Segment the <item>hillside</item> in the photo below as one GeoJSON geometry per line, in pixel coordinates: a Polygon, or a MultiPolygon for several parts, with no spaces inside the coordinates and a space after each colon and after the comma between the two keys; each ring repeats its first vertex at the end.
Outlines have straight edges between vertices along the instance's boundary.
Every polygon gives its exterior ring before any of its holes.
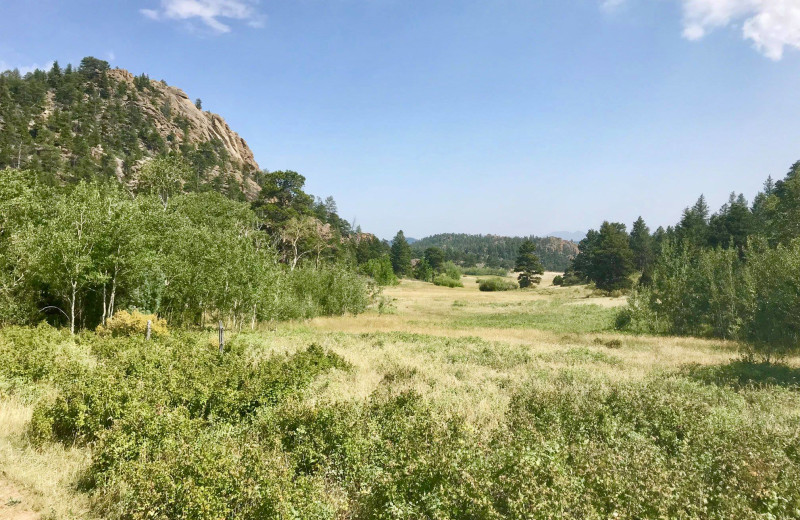
{"type": "Polygon", "coordinates": [[[423,238],[411,245],[412,249],[415,253],[420,254],[428,247],[438,247],[444,249],[448,259],[466,266],[473,266],[477,264],[483,264],[489,267],[498,267],[513,268],[519,246],[525,238],[530,238],[537,246],[537,253],[546,269],[556,271],[564,271],[569,265],[570,261],[578,252],[577,245],[573,242],[554,237],[509,237],[494,235],[477,235],[448,233],[435,235],[423,238]]]}
{"type": "Polygon", "coordinates": [[[204,111],[182,90],[144,75],[137,76],[123,69],[112,69],[107,62],[93,58],[84,58],[77,70],[70,65],[62,69],[56,62],[48,72],[38,70],[22,76],[16,71],[0,72],[0,168],[11,167],[38,171],[49,183],[101,177],[115,177],[126,185],[135,182],[135,174],[144,162],[155,156],[175,152],[186,158],[194,170],[194,178],[187,181],[186,188],[195,191],[209,189],[225,192],[229,197],[253,200],[258,193],[260,170],[248,145],[219,115],[204,111]]]}

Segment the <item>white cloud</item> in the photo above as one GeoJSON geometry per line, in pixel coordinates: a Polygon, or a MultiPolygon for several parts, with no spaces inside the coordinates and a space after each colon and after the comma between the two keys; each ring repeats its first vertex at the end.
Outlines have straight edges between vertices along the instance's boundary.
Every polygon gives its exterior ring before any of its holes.
{"type": "Polygon", "coordinates": [[[611,11],[617,8],[622,5],[625,1],[626,0],[603,0],[601,5],[604,10],[611,11]]]}
{"type": "MultiPolygon", "coordinates": [[[[677,0],[682,4],[683,16],[683,36],[690,41],[699,40],[714,29],[734,25],[741,27],[743,37],[752,42],[758,51],[773,60],[780,60],[786,47],[800,49],[800,0],[677,0]]],[[[606,9],[615,7],[626,0],[602,0],[602,7],[606,9]]]]}
{"type": "Polygon", "coordinates": [[[159,9],[141,9],[139,13],[148,18],[154,20],[187,20],[198,19],[213,31],[217,33],[230,33],[231,27],[219,19],[240,20],[252,27],[262,27],[264,17],[257,12],[254,0],[161,0],[159,9]]]}
{"type": "Polygon", "coordinates": [[[20,73],[23,76],[34,71],[38,69],[42,70],[47,71],[53,66],[53,61],[48,62],[43,65],[36,64],[36,63],[28,65],[12,65],[0,59],[0,72],[4,71],[9,70],[17,69],[20,73]]]}

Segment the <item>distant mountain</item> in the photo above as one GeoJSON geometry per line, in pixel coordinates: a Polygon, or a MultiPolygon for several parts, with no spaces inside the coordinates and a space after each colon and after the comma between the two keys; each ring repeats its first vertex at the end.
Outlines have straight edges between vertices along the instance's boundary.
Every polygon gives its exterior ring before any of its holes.
{"type": "Polygon", "coordinates": [[[520,244],[527,238],[531,239],[537,246],[537,254],[547,270],[564,271],[569,265],[571,260],[577,253],[577,245],[573,242],[556,237],[511,237],[490,235],[451,234],[435,235],[421,239],[412,244],[412,249],[417,255],[421,255],[427,247],[438,247],[444,250],[447,258],[465,266],[473,266],[479,264],[491,267],[498,267],[513,268],[520,244]]]}
{"type": "Polygon", "coordinates": [[[0,72],[0,168],[11,167],[36,171],[51,183],[91,178],[116,177],[120,182],[131,184],[139,168],[153,157],[169,153],[181,154],[192,167],[195,176],[187,181],[187,189],[222,191],[233,198],[252,199],[258,194],[260,170],[247,143],[229,127],[221,116],[202,110],[200,100],[192,101],[185,92],[162,81],[154,81],[144,74],[137,76],[123,69],[112,69],[107,62],[91,57],[83,59],[77,70],[70,66],[61,68],[56,62],[49,71],[36,70],[23,76],[17,71],[0,72]]]}
{"type": "Polygon", "coordinates": [[[552,236],[566,240],[570,240],[574,242],[580,242],[586,235],[586,231],[576,231],[572,232],[566,231],[556,231],[548,234],[548,236],[552,236]]]}
{"type": "Polygon", "coordinates": [[[406,237],[406,240],[409,245],[411,245],[419,241],[418,240],[418,239],[410,237],[406,237]]]}

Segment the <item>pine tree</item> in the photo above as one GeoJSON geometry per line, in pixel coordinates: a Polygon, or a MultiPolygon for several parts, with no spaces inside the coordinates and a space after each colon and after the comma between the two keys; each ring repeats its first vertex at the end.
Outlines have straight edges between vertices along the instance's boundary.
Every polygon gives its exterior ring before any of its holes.
{"type": "Polygon", "coordinates": [[[651,264],[654,258],[653,245],[653,239],[645,222],[640,215],[633,225],[630,237],[630,247],[633,252],[634,265],[637,270],[644,271],[649,264],[651,264]]]}
{"type": "Polygon", "coordinates": [[[531,240],[527,239],[519,247],[518,253],[515,265],[515,270],[520,272],[518,279],[520,288],[525,288],[537,284],[541,281],[540,275],[544,274],[544,269],[539,258],[536,253],[536,246],[531,240]]]}
{"type": "Polygon", "coordinates": [[[701,195],[693,206],[684,210],[682,218],[675,231],[679,241],[687,241],[692,247],[701,248],[706,246],[708,242],[709,227],[708,229],[709,213],[708,206],[703,195],[701,195]]]}
{"type": "Polygon", "coordinates": [[[438,272],[442,267],[445,261],[445,256],[444,252],[441,248],[435,247],[428,247],[424,252],[424,259],[428,264],[432,270],[438,272]]]}
{"type": "Polygon", "coordinates": [[[715,214],[711,218],[709,222],[709,245],[713,247],[721,247],[726,248],[733,246],[740,250],[746,246],[747,238],[752,234],[754,227],[754,218],[742,193],[737,197],[735,193],[731,193],[728,202],[715,214]]]}
{"type": "Polygon", "coordinates": [[[407,276],[411,274],[411,249],[405,238],[403,231],[400,230],[393,239],[391,247],[391,256],[392,266],[397,277],[407,276]]]}
{"type": "Polygon", "coordinates": [[[634,270],[633,252],[630,247],[630,241],[624,224],[604,222],[600,229],[595,250],[593,251],[591,269],[589,278],[594,281],[597,287],[604,290],[612,290],[629,288],[631,284],[630,276],[634,270]]]}

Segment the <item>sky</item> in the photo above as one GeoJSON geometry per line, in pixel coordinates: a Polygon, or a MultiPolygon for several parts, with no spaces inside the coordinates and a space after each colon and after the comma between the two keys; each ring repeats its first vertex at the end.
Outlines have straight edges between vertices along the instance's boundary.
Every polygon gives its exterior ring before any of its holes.
{"type": "Polygon", "coordinates": [[[715,210],[736,190],[751,199],[769,174],[780,179],[800,156],[800,0],[156,0],[0,0],[0,69],[47,67],[55,59],[63,66],[90,55],[107,60],[114,66],[162,79],[203,100],[203,108],[220,114],[249,143],[261,168],[298,171],[306,177],[309,193],[336,198],[341,216],[386,239],[400,229],[415,238],[445,232],[523,235],[598,228],[604,219],[631,224],[640,214],[651,227],[674,224],[702,192],[715,210]]]}

